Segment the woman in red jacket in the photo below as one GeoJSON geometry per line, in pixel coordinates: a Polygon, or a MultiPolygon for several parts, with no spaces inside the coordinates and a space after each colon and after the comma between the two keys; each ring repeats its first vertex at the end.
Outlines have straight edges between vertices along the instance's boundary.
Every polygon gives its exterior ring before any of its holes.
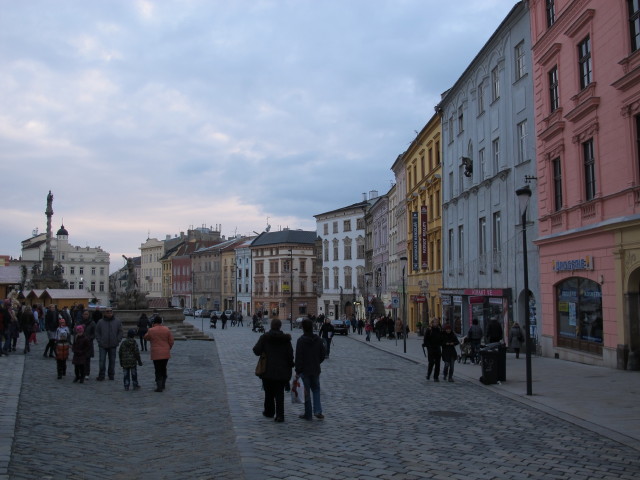
{"type": "Polygon", "coordinates": [[[167,364],[170,357],[170,352],[175,340],[170,330],[166,327],[162,325],[162,317],[156,316],[153,321],[153,325],[144,336],[144,339],[149,341],[151,345],[150,353],[150,357],[154,364],[156,385],[155,393],[164,391],[167,375],[167,364]]]}

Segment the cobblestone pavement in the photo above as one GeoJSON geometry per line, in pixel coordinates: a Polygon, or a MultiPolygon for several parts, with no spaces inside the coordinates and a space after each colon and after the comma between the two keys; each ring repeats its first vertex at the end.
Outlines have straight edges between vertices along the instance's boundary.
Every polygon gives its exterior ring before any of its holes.
{"type": "Polygon", "coordinates": [[[640,475],[640,461],[636,450],[466,381],[433,383],[425,381],[423,366],[343,336],[335,339],[330,358],[324,363],[321,379],[324,420],[303,421],[297,418],[303,406],[286,403],[284,423],[279,424],[261,416],[263,398],[259,379],[252,374],[257,359],[250,350],[259,337],[245,326],[207,331],[217,342],[177,342],[170,365],[166,392],[152,392],[153,366],[144,355],[145,366],[139,368],[142,391],[124,392],[120,370],[114,382],[72,384],[71,364],[66,379],[56,380],[54,361],[40,356],[42,346],[27,356],[12,455],[9,465],[9,478],[131,479],[135,478],[210,479],[420,479],[424,478],[523,479],[637,479],[640,475]]]}
{"type": "Polygon", "coordinates": [[[167,389],[161,393],[154,392],[154,369],[147,352],[142,352],[143,366],[137,368],[141,389],[137,391],[124,391],[122,370],[117,368],[115,381],[96,382],[97,358],[92,360],[92,378],[83,384],[73,383],[73,366],[68,362],[66,377],[57,381],[55,359],[41,357],[45,345],[35,346],[26,358],[12,454],[8,472],[10,479],[236,479],[243,478],[240,457],[235,443],[223,377],[217,355],[215,342],[176,342],[168,368],[167,389]]]}
{"type": "Polygon", "coordinates": [[[236,435],[247,479],[339,479],[343,478],[376,479],[469,478],[480,479],[639,478],[640,461],[635,450],[466,381],[433,383],[424,379],[424,366],[370,347],[347,337],[335,337],[330,359],[324,362],[321,376],[322,402],[325,420],[308,422],[297,418],[303,406],[287,404],[285,410],[286,423],[278,424],[262,417],[262,394],[259,381],[252,373],[257,360],[250,349],[259,337],[248,328],[232,327],[215,333],[226,382],[236,435]]]}

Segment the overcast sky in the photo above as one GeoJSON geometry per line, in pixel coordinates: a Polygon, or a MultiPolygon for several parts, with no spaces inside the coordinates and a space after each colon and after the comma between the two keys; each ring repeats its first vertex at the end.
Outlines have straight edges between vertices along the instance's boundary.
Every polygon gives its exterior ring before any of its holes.
{"type": "Polygon", "coordinates": [[[161,239],[192,227],[220,225],[223,236],[261,232],[269,222],[274,230],[285,228],[315,230],[315,215],[357,202],[370,190],[386,193],[394,181],[390,167],[432,115],[442,92],[451,87],[515,4],[514,0],[222,0],[107,0],[0,0],[0,164],[2,168],[0,254],[20,256],[20,244],[36,228],[46,231],[46,196],[50,189],[54,196],[53,235],[64,221],[72,245],[101,247],[111,253],[112,268],[124,264],[120,254],[139,255],[139,247],[149,236],[161,239]]]}

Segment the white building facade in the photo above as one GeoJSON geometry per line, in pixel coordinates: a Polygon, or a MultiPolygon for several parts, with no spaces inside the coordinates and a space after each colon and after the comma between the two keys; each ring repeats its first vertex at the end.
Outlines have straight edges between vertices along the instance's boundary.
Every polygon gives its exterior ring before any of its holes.
{"type": "Polygon", "coordinates": [[[322,247],[322,293],[318,301],[318,313],[331,318],[339,318],[355,313],[359,318],[364,316],[364,307],[361,303],[365,296],[365,231],[364,216],[370,202],[365,199],[361,202],[339,209],[316,215],[317,234],[320,239],[322,247]]]}
{"type": "MultiPolygon", "coordinates": [[[[499,319],[506,334],[515,319],[524,324],[522,253],[522,228],[516,190],[531,181],[533,194],[528,208],[528,218],[537,219],[535,177],[536,171],[532,73],[529,12],[525,2],[520,2],[512,10],[453,87],[445,93],[439,106],[442,112],[443,148],[443,214],[442,235],[445,246],[443,273],[443,287],[440,291],[444,320],[451,323],[456,334],[466,334],[473,319],[477,319],[486,333],[486,323],[492,318],[499,319]]],[[[529,288],[534,312],[531,318],[535,323],[535,302],[539,301],[538,256],[532,241],[536,236],[536,226],[528,225],[529,288]]]]}

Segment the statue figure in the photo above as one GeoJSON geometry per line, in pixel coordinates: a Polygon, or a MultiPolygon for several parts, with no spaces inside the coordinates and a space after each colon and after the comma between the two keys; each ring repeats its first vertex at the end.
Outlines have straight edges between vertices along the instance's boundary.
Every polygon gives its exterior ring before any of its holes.
{"type": "Polygon", "coordinates": [[[121,256],[126,260],[127,275],[127,286],[126,291],[129,292],[135,291],[136,287],[138,286],[136,278],[135,270],[135,266],[132,257],[121,256]]]}
{"type": "Polygon", "coordinates": [[[53,214],[52,206],[53,198],[54,198],[51,192],[50,190],[47,196],[47,208],[45,212],[47,215],[52,214],[53,214]]]}
{"type": "Polygon", "coordinates": [[[35,275],[39,275],[40,272],[40,268],[39,264],[34,264],[32,267],[32,274],[35,275]]]}

